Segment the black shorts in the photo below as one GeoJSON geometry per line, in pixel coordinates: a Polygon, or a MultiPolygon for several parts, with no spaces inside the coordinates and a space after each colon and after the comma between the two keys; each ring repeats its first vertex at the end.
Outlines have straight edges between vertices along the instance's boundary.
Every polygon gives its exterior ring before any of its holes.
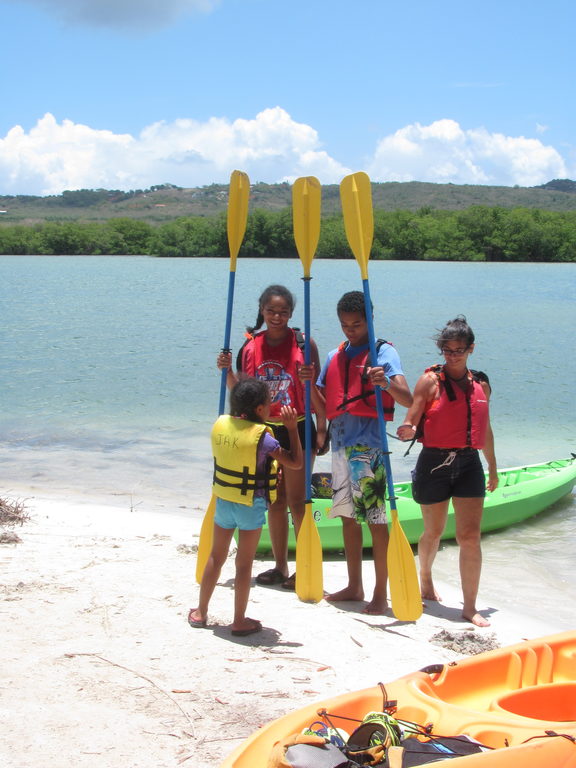
{"type": "Polygon", "coordinates": [[[427,505],[439,503],[452,497],[469,498],[484,498],[486,490],[484,472],[477,449],[466,449],[455,451],[424,447],[419,455],[416,466],[412,473],[412,488],[414,500],[421,504],[427,505]]]}
{"type": "MultiPolygon", "coordinates": [[[[290,450],[290,442],[288,430],[284,425],[280,424],[267,424],[272,430],[281,447],[287,450],[290,450]]],[[[303,449],[305,450],[305,420],[303,419],[298,422],[298,431],[303,449]]],[[[312,452],[315,452],[316,444],[316,427],[314,422],[312,419],[311,432],[312,452]]]]}

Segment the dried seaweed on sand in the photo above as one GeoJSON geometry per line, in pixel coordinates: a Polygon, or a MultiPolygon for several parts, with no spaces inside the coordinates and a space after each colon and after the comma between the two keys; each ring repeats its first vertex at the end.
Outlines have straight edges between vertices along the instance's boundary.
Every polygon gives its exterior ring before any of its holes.
{"type": "Polygon", "coordinates": [[[29,520],[29,514],[26,509],[24,502],[18,499],[14,500],[4,498],[0,498],[0,544],[12,544],[19,543],[21,540],[14,531],[5,529],[11,529],[18,525],[22,525],[29,520]]]}

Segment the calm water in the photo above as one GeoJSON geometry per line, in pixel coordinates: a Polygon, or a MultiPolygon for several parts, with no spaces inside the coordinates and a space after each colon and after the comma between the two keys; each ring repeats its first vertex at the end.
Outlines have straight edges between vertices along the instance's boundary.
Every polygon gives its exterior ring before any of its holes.
{"type": "MultiPolygon", "coordinates": [[[[220,378],[213,362],[223,340],[229,265],[227,260],[187,260],[138,257],[5,257],[0,257],[2,328],[0,335],[0,382],[3,404],[0,431],[0,469],[3,493],[99,499],[149,509],[188,509],[199,515],[210,492],[209,427],[217,413],[220,378]]],[[[380,262],[369,265],[377,334],[397,345],[411,386],[425,366],[438,361],[431,335],[457,313],[465,313],[478,338],[472,366],[488,372],[493,388],[492,415],[499,465],[504,467],[568,456],[574,448],[574,297],[576,265],[494,264],[380,262]]],[[[542,605],[552,599],[562,621],[571,623],[572,609],[564,604],[576,586],[571,540],[576,520],[574,496],[531,523],[485,538],[486,575],[515,567],[508,597],[542,605]]],[[[322,357],[341,340],[334,305],[343,291],[362,288],[356,262],[316,262],[312,269],[312,330],[322,357]]],[[[303,296],[300,261],[238,260],[232,342],[235,350],[242,344],[244,327],[255,320],[259,292],[270,282],[286,283],[299,297],[303,296]]],[[[394,479],[407,479],[418,452],[403,459],[403,448],[392,439],[394,479]]],[[[453,547],[442,552],[453,575],[453,547]]],[[[304,325],[301,299],[293,321],[304,325]]]]}

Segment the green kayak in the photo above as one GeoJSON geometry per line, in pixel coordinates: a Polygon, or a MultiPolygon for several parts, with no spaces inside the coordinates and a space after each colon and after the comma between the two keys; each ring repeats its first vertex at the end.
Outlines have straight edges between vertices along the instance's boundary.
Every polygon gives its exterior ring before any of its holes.
{"type": "MultiPolygon", "coordinates": [[[[539,513],[570,492],[576,481],[576,454],[567,459],[501,470],[499,474],[499,486],[495,491],[486,495],[482,524],[482,532],[503,528],[522,521],[539,513]]],[[[343,551],[343,542],[340,519],[327,517],[331,506],[331,498],[326,498],[330,493],[330,475],[326,473],[317,473],[312,476],[313,484],[313,512],[324,551],[343,551]]],[[[412,498],[411,482],[395,483],[396,501],[400,523],[409,542],[416,543],[423,529],[420,507],[412,498]]],[[[451,503],[443,539],[453,539],[455,535],[454,511],[451,503]]],[[[268,527],[264,525],[257,551],[266,552],[272,551],[268,527]]],[[[363,533],[363,544],[368,549],[371,545],[371,537],[366,525],[362,525],[363,533]]],[[[295,550],[295,536],[291,525],[288,546],[290,550],[295,550]]]]}

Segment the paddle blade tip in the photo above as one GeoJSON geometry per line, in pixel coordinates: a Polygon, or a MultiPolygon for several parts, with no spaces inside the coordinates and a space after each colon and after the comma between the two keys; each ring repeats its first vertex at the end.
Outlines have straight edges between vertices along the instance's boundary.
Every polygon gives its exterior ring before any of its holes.
{"type": "Polygon", "coordinates": [[[311,504],[307,502],[305,513],[297,539],[296,554],[296,577],[295,588],[297,596],[303,601],[316,603],[323,599],[324,594],[323,587],[322,549],[319,533],[313,518],[311,504]]]}
{"type": "Polygon", "coordinates": [[[230,186],[238,186],[249,185],[249,178],[247,173],[239,170],[233,170],[230,176],[230,186]]]}
{"type": "Polygon", "coordinates": [[[422,608],[414,610],[397,609],[397,610],[394,609],[394,605],[392,605],[392,611],[395,617],[398,621],[407,622],[415,622],[421,617],[423,612],[422,608]]]}

